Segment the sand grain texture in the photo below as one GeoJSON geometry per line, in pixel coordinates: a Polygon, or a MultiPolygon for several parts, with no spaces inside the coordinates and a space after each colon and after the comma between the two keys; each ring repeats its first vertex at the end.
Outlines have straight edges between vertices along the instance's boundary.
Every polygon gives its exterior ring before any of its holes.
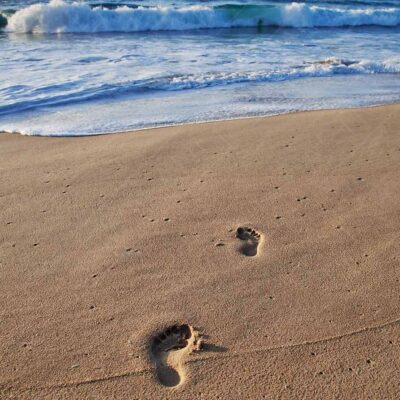
{"type": "MultiPolygon", "coordinates": [[[[312,112],[282,116],[183,126],[95,137],[69,138],[41,138],[0,134],[0,398],[26,399],[357,399],[400,399],[400,238],[400,105],[367,109],[312,112]],[[154,357],[153,337],[174,324],[190,324],[203,336],[204,346],[200,352],[184,351],[182,358],[154,357]],[[184,380],[159,382],[160,360],[169,360],[174,370],[184,372],[184,380]],[[260,238],[239,238],[238,227],[254,229],[260,238]]],[[[176,352],[184,349],[187,344],[177,339],[176,352]]]]}

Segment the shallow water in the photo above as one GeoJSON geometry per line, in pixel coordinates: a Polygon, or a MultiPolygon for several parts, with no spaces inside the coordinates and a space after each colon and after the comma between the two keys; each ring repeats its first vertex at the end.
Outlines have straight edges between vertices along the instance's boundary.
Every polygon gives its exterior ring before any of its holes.
{"type": "Polygon", "coordinates": [[[93,134],[178,123],[273,114],[312,109],[365,106],[400,101],[400,3],[396,1],[343,1],[295,3],[279,2],[242,2],[240,7],[218,2],[191,3],[187,2],[162,2],[163,6],[153,2],[123,2],[109,1],[107,7],[89,6],[82,3],[69,4],[59,1],[26,7],[20,2],[9,1],[1,3],[9,24],[0,34],[0,52],[7,55],[0,58],[0,129],[38,135],[72,135],[93,134]]]}

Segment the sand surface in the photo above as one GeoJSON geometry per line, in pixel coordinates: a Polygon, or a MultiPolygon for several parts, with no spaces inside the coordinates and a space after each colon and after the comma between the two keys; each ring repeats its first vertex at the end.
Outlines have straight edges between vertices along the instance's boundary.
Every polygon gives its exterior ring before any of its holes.
{"type": "Polygon", "coordinates": [[[368,109],[313,112],[274,117],[191,125],[94,137],[68,138],[43,138],[0,134],[0,399],[400,399],[400,104],[368,109]],[[179,326],[162,334],[165,328],[175,324],[179,326]]]}

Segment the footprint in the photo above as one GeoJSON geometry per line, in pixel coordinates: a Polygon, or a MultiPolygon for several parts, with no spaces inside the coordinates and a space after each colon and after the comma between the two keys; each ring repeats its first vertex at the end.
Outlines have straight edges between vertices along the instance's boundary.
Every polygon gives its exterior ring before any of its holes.
{"type": "Polygon", "coordinates": [[[238,227],[236,231],[236,237],[244,242],[241,246],[239,250],[241,253],[247,256],[252,256],[250,257],[256,256],[258,252],[258,248],[261,243],[263,236],[258,232],[251,228],[247,227],[238,227]]]}
{"type": "Polygon", "coordinates": [[[187,324],[175,325],[168,328],[153,338],[151,348],[151,354],[156,366],[157,377],[162,385],[169,387],[175,387],[181,384],[185,379],[186,375],[184,369],[184,360],[187,355],[194,351],[201,350],[201,339],[199,333],[191,326],[187,324]]]}

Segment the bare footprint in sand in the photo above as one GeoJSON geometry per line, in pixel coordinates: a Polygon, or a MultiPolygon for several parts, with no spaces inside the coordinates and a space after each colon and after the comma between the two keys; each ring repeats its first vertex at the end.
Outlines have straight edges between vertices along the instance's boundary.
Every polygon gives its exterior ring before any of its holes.
{"type": "Polygon", "coordinates": [[[236,231],[236,237],[243,242],[239,250],[244,255],[252,257],[257,255],[259,247],[263,239],[263,235],[251,228],[247,227],[238,227],[236,231]]]}
{"type": "Polygon", "coordinates": [[[175,325],[168,328],[154,338],[151,347],[151,354],[156,366],[157,377],[162,385],[169,387],[176,387],[184,381],[186,376],[184,368],[184,360],[187,355],[194,351],[200,350],[201,346],[201,339],[199,333],[190,325],[185,324],[181,325],[175,325]]]}

